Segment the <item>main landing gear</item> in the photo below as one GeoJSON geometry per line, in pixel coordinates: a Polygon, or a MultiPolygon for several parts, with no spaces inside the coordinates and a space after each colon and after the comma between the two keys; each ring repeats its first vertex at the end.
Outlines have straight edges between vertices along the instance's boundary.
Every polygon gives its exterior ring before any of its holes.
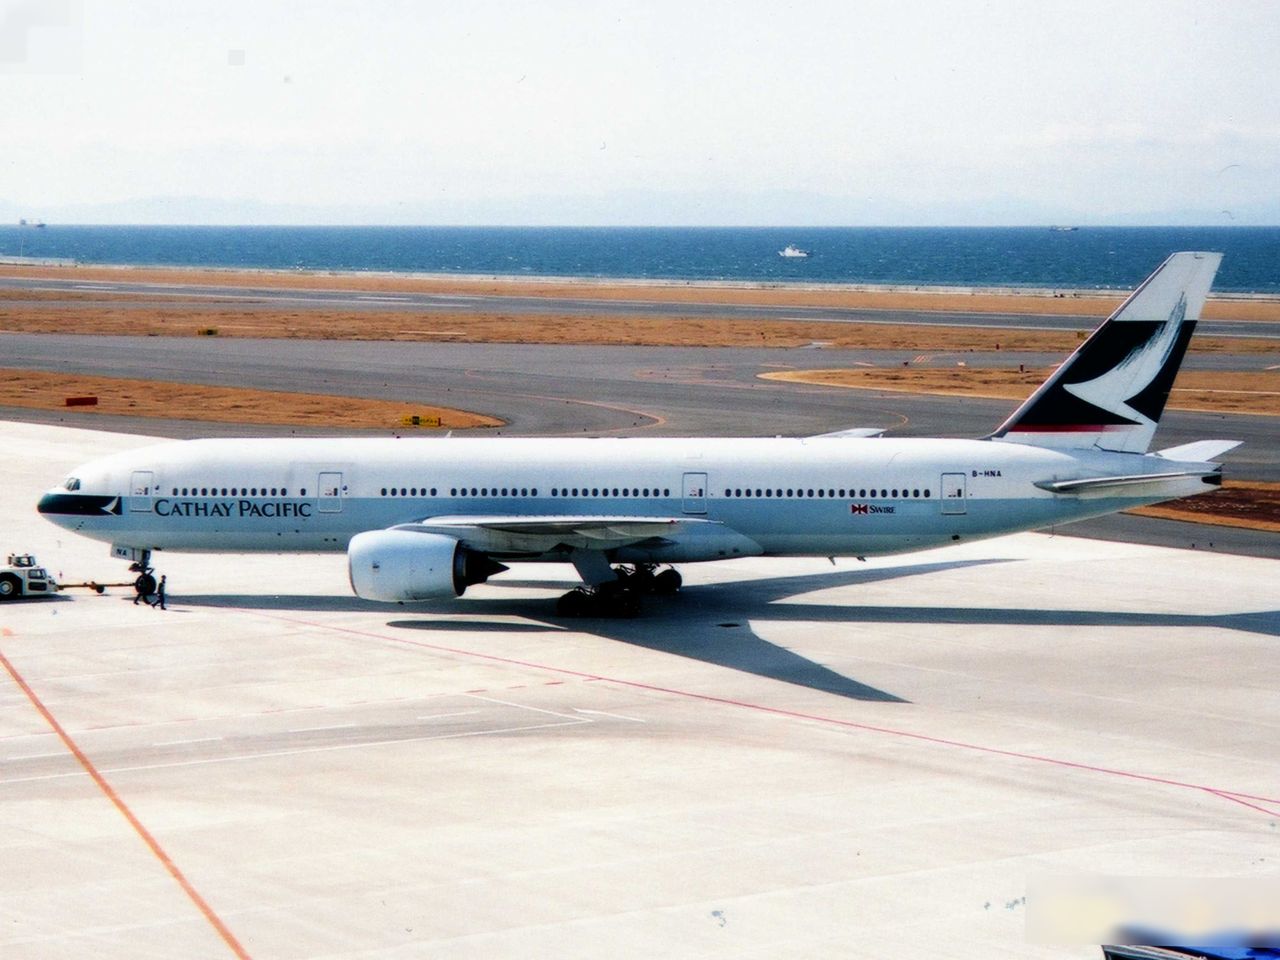
{"type": "Polygon", "coordinates": [[[612,568],[616,578],[591,586],[578,587],[560,597],[557,602],[557,614],[569,617],[592,617],[633,618],[640,612],[641,598],[645,595],[673,595],[681,588],[682,578],[678,571],[670,567],[658,573],[656,564],[639,564],[632,566],[620,566],[612,568]]]}

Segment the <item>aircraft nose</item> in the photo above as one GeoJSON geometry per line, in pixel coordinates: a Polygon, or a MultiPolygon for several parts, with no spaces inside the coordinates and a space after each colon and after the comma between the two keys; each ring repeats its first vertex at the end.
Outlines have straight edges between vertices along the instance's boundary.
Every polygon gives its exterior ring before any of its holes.
{"type": "Polygon", "coordinates": [[[55,492],[51,491],[43,495],[37,505],[38,512],[47,516],[64,516],[73,515],[78,516],[121,515],[120,497],[87,495],[75,493],[55,492]]]}

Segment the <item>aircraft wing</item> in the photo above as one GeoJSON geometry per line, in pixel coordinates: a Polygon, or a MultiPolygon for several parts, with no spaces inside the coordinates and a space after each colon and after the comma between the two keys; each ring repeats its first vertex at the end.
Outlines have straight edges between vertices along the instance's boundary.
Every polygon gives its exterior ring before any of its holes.
{"type": "Polygon", "coordinates": [[[582,550],[608,550],[640,544],[657,545],[674,542],[685,534],[707,534],[713,528],[724,529],[720,522],[688,517],[645,517],[598,515],[496,516],[475,515],[434,517],[393,528],[445,535],[456,539],[472,549],[491,554],[543,553],[561,547],[582,550]]]}

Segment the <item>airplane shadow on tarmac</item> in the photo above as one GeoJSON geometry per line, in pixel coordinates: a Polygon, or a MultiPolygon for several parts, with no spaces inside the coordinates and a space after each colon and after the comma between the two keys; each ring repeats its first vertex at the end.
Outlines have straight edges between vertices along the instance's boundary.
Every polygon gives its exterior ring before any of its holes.
{"type": "MultiPolygon", "coordinates": [[[[756,635],[748,621],[848,624],[921,624],[1122,627],[1226,628],[1266,636],[1280,636],[1280,611],[1208,615],[1123,611],[941,606],[937,605],[896,606],[794,602],[793,598],[821,590],[1013,561],[985,559],[838,571],[687,586],[674,596],[650,598],[638,619],[564,618],[554,615],[554,599],[489,597],[479,601],[456,600],[403,607],[408,617],[387,622],[388,627],[445,633],[472,633],[496,630],[517,633],[558,633],[571,628],[607,639],[858,700],[880,702],[908,702],[895,694],[867,685],[756,635]]],[[[306,595],[254,596],[203,595],[174,597],[172,603],[254,610],[289,611],[386,612],[387,605],[353,598],[306,595]]],[[[572,583],[497,579],[490,586],[568,588],[572,583]]]]}
{"type": "MultiPolygon", "coordinates": [[[[751,628],[748,620],[844,623],[851,619],[845,606],[785,602],[790,598],[815,591],[1006,561],[994,560],[969,560],[874,569],[836,570],[805,575],[755,579],[685,587],[675,596],[648,599],[640,617],[633,620],[603,618],[555,619],[547,628],[558,632],[567,625],[606,639],[690,659],[857,700],[904,703],[904,698],[861,682],[758,636],[751,628]]],[[[405,629],[444,630],[486,629],[483,625],[470,625],[465,621],[413,620],[392,621],[389,626],[405,629]]],[[[530,616],[529,605],[546,601],[485,600],[486,611],[530,616]]],[[[511,585],[534,585],[524,581],[506,581],[511,585]]],[[[501,579],[491,582],[496,587],[503,585],[501,579]]]]}

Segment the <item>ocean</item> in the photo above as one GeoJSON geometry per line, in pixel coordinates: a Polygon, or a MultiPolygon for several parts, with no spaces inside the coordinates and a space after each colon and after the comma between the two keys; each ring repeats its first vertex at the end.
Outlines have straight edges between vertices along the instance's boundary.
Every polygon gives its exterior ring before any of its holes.
{"type": "Polygon", "coordinates": [[[397,227],[29,226],[0,225],[0,255],[74,259],[80,263],[493,275],[723,281],[1073,288],[1131,288],[1171,252],[1190,249],[1220,251],[1226,255],[1214,286],[1216,291],[1280,294],[1280,227],[1004,228],[608,228],[397,227]],[[807,258],[783,258],[778,252],[791,244],[810,253],[807,258]]]}

